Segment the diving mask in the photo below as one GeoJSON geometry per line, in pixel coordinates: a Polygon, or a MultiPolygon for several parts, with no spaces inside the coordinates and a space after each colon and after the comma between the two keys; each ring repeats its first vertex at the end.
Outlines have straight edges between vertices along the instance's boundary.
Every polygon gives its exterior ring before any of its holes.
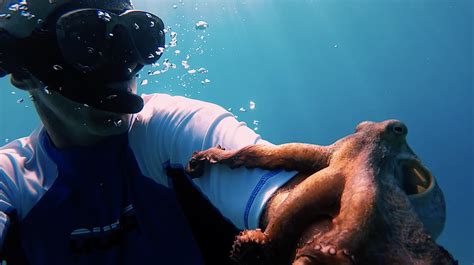
{"type": "Polygon", "coordinates": [[[0,39],[5,39],[0,44],[0,68],[4,69],[4,73],[20,73],[25,70],[31,73],[41,81],[50,90],[56,90],[64,96],[74,101],[103,110],[122,113],[137,113],[143,108],[143,100],[131,91],[135,81],[135,75],[145,65],[155,63],[160,57],[164,49],[165,36],[163,23],[160,18],[147,12],[132,10],[127,10],[119,15],[107,10],[92,8],[73,9],[70,5],[54,13],[48,17],[42,26],[37,29],[28,38],[16,39],[10,35],[6,38],[8,32],[0,32],[0,39]]]}

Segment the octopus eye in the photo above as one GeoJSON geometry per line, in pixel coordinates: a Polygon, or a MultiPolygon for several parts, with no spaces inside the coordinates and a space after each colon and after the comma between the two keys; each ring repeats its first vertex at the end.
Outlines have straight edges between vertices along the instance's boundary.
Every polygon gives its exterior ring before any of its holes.
{"type": "Polygon", "coordinates": [[[399,135],[406,135],[407,133],[407,128],[403,123],[399,122],[394,122],[396,123],[391,124],[391,129],[394,134],[399,135]]]}

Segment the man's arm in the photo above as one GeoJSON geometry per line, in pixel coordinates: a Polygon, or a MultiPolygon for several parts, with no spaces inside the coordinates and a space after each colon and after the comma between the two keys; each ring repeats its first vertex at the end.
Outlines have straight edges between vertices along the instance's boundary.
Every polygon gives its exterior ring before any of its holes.
{"type": "MultiPolygon", "coordinates": [[[[145,99],[146,103],[144,109],[138,116],[129,136],[131,145],[141,169],[145,175],[153,178],[159,183],[166,185],[170,182],[166,177],[166,171],[170,168],[184,168],[194,152],[207,149],[219,145],[227,149],[239,149],[245,146],[256,144],[262,144],[271,145],[243,123],[236,120],[234,116],[223,108],[213,104],[181,97],[174,97],[167,95],[154,94],[145,99]]],[[[253,229],[259,227],[259,219],[267,201],[277,190],[295,176],[297,172],[286,171],[281,169],[271,170],[238,168],[234,169],[223,166],[208,167],[201,178],[194,180],[194,183],[199,189],[220,212],[240,229],[253,229]]]]}

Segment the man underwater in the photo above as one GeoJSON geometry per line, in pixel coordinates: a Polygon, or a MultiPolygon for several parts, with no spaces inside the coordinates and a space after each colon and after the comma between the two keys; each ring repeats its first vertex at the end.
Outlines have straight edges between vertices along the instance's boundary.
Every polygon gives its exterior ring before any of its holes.
{"type": "MultiPolygon", "coordinates": [[[[219,106],[191,99],[160,94],[137,96],[135,75],[144,66],[156,62],[163,51],[164,44],[163,21],[153,14],[134,10],[129,0],[42,0],[20,1],[0,0],[0,77],[11,73],[11,84],[30,93],[42,125],[29,136],[13,141],[0,149],[0,257],[11,264],[203,264],[202,257],[177,203],[167,171],[183,168],[194,151],[220,145],[228,149],[237,149],[254,143],[269,144],[219,106]]],[[[259,220],[273,194],[294,176],[295,172],[238,169],[232,170],[226,167],[212,167],[203,177],[193,182],[221,213],[240,229],[260,227],[259,220]]]]}

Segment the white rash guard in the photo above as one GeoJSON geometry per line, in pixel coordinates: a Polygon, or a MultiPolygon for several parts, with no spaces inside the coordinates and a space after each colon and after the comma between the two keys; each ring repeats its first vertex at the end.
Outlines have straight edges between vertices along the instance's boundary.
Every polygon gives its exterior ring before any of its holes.
{"type": "MultiPolygon", "coordinates": [[[[239,149],[250,144],[270,144],[243,123],[236,120],[233,115],[217,105],[188,98],[163,94],[143,95],[145,102],[145,108],[135,116],[129,131],[129,146],[133,152],[142,174],[157,183],[169,187],[170,181],[166,174],[166,167],[183,168],[191,157],[193,152],[220,145],[226,149],[239,149]]],[[[48,155],[41,141],[41,135],[45,133],[44,128],[40,127],[29,136],[13,141],[0,149],[0,250],[9,225],[9,213],[15,212],[20,222],[35,208],[40,200],[48,191],[58,177],[58,166],[48,155]]],[[[280,170],[272,171],[240,168],[232,170],[228,167],[219,165],[207,168],[203,176],[193,181],[216,208],[239,228],[252,229],[258,227],[259,218],[265,204],[275,191],[297,173],[280,170]]]]}

